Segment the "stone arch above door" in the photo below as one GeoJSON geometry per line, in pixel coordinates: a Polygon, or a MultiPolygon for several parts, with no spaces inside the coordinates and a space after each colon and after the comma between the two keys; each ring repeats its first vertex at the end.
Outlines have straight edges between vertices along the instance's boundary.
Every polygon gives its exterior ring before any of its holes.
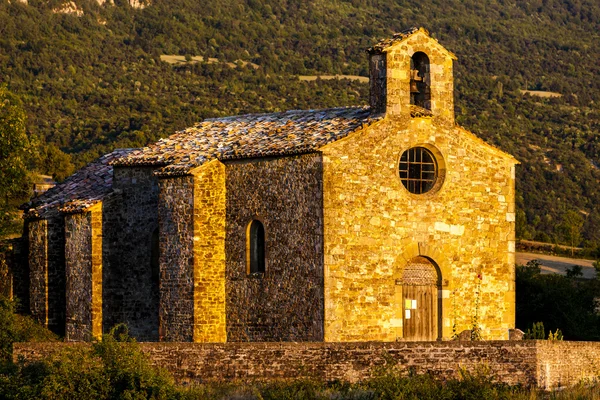
{"type": "Polygon", "coordinates": [[[438,287],[447,287],[451,278],[451,266],[447,261],[449,256],[434,245],[424,242],[410,242],[406,244],[402,244],[399,246],[402,250],[396,259],[395,264],[396,266],[395,279],[401,279],[405,266],[409,264],[409,262],[417,257],[422,257],[429,260],[437,270],[440,280],[438,283],[438,287]]]}

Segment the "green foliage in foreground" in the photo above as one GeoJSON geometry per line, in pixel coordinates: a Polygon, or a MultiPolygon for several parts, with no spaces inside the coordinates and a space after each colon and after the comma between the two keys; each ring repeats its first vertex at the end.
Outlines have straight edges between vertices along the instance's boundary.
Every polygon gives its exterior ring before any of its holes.
{"type": "Polygon", "coordinates": [[[600,296],[600,280],[581,279],[575,274],[564,276],[556,274],[541,274],[538,261],[533,261],[524,266],[516,266],[516,327],[531,334],[531,339],[545,339],[548,332],[555,332],[559,329],[566,340],[573,340],[596,341],[600,340],[600,315],[596,312],[597,300],[600,296]],[[532,326],[541,321],[542,325],[532,326]]]}
{"type": "Polygon", "coordinates": [[[259,383],[247,383],[239,382],[202,384],[186,388],[175,385],[172,379],[164,372],[150,366],[134,342],[119,342],[111,337],[96,345],[91,349],[82,347],[71,349],[49,360],[29,365],[20,364],[0,372],[0,398],[5,399],[182,399],[215,400],[220,399],[277,400],[296,399],[300,400],[319,399],[379,400],[408,399],[433,400],[474,399],[579,399],[598,398],[600,388],[598,384],[584,384],[554,393],[546,393],[519,386],[511,386],[497,382],[484,371],[471,374],[463,371],[460,378],[442,381],[428,374],[405,376],[389,371],[364,382],[353,384],[339,382],[325,383],[317,380],[305,379],[259,383]]]}
{"type": "Polygon", "coordinates": [[[29,341],[46,342],[56,340],[56,336],[52,333],[35,322],[31,318],[19,315],[15,313],[15,303],[0,295],[0,368],[12,359],[12,344],[15,342],[22,342],[29,341]]]}

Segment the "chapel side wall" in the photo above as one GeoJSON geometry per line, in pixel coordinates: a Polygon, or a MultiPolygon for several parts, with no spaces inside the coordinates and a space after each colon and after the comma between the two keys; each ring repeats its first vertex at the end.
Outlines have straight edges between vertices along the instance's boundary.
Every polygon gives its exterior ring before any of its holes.
{"type": "Polygon", "coordinates": [[[449,338],[452,334],[452,326],[458,332],[469,328],[472,319],[477,313],[484,339],[507,339],[509,328],[514,328],[514,162],[469,133],[446,125],[438,126],[431,118],[387,119],[324,148],[325,322],[325,341],[392,341],[402,337],[403,310],[396,283],[401,280],[403,269],[411,258],[421,255],[431,258],[441,269],[442,337],[449,338]],[[446,171],[444,184],[436,194],[412,195],[404,188],[398,176],[398,161],[403,151],[416,146],[430,146],[438,149],[444,161],[440,168],[446,171]]]}
{"type": "Polygon", "coordinates": [[[65,247],[66,269],[66,327],[65,340],[70,341],[89,341],[100,338],[102,334],[102,268],[101,235],[102,224],[101,205],[97,205],[87,212],[67,215],[65,217],[65,232],[66,240],[65,247]]]}
{"type": "Polygon", "coordinates": [[[48,248],[47,252],[48,258],[47,262],[48,274],[48,328],[59,335],[64,337],[65,331],[66,305],[65,278],[65,252],[64,219],[62,215],[58,215],[48,219],[47,230],[48,228],[47,244],[48,248]]]}
{"type": "Polygon", "coordinates": [[[194,328],[194,255],[193,251],[194,243],[193,223],[194,205],[194,177],[189,175],[162,179],[159,180],[159,235],[160,295],[159,317],[160,331],[160,340],[173,341],[192,341],[194,328]]]}
{"type": "Polygon", "coordinates": [[[46,327],[48,323],[48,245],[47,220],[39,219],[26,222],[28,226],[28,236],[29,248],[28,252],[30,276],[30,288],[29,292],[30,296],[30,309],[32,317],[36,319],[39,323],[46,327]]]}
{"type": "Polygon", "coordinates": [[[226,164],[227,221],[225,250],[227,263],[226,279],[227,341],[323,341],[322,178],[322,160],[320,154],[312,153],[304,155],[272,159],[246,160],[226,164]],[[247,275],[246,234],[248,223],[257,218],[265,225],[266,269],[265,274],[247,275]]]}
{"type": "Polygon", "coordinates": [[[158,180],[153,174],[153,167],[123,167],[115,166],[113,172],[113,193],[103,201],[102,251],[103,263],[102,279],[103,283],[103,331],[108,332],[115,324],[126,323],[131,334],[139,340],[158,340],[158,273],[151,268],[152,244],[152,235],[158,227],[158,180]]]}

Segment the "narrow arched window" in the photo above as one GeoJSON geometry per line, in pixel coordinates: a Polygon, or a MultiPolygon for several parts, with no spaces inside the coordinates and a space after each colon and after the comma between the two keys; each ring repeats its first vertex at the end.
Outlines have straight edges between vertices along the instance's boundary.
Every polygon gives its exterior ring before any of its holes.
{"type": "Polygon", "coordinates": [[[422,52],[417,52],[411,57],[410,74],[410,103],[431,111],[430,75],[430,64],[428,56],[422,52]]]}
{"type": "Polygon", "coordinates": [[[249,274],[265,273],[265,231],[262,222],[258,220],[253,220],[250,224],[247,231],[247,255],[248,265],[247,269],[249,274]]]}

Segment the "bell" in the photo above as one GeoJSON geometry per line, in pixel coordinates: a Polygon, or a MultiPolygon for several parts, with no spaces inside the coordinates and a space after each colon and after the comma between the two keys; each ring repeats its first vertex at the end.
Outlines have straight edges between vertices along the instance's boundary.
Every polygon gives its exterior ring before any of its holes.
{"type": "Polygon", "coordinates": [[[420,93],[417,86],[417,82],[415,80],[411,80],[410,83],[410,93],[420,93]]]}

